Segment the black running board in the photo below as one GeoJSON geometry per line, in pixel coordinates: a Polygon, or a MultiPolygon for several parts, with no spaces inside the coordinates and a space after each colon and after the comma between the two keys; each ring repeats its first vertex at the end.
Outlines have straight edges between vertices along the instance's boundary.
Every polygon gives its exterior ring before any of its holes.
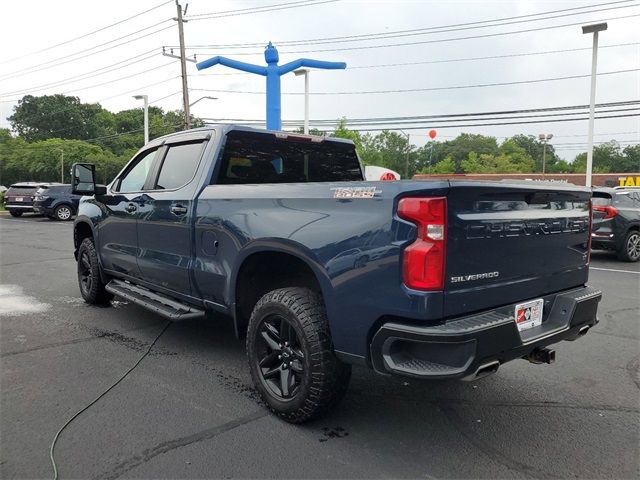
{"type": "Polygon", "coordinates": [[[204,311],[193,306],[182,303],[160,294],[121,280],[113,279],[104,287],[107,291],[115,295],[156,313],[172,321],[178,321],[187,320],[204,317],[205,313],[204,311]]]}

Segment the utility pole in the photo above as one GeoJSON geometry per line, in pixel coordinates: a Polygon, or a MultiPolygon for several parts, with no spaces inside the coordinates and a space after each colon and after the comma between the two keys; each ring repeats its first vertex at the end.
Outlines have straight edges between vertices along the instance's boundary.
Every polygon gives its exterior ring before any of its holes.
{"type": "Polygon", "coordinates": [[[186,20],[183,20],[183,15],[186,11],[187,6],[183,12],[182,8],[178,0],[176,0],[177,14],[177,18],[173,19],[178,22],[180,53],[181,71],[183,95],[184,125],[184,129],[190,129],[190,107],[187,76],[186,65],[186,59],[183,24],[186,20]]]}

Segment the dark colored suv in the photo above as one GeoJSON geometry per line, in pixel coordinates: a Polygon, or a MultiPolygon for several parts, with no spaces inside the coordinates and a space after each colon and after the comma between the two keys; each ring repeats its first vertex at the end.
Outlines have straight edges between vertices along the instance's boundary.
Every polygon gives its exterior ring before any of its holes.
{"type": "Polygon", "coordinates": [[[71,185],[59,184],[61,185],[43,185],[36,191],[34,199],[33,206],[35,211],[52,219],[63,221],[71,220],[74,215],[76,214],[81,196],[72,194],[71,185]]]}
{"type": "Polygon", "coordinates": [[[14,217],[19,217],[24,213],[34,212],[33,205],[33,198],[35,195],[36,191],[42,184],[31,182],[19,182],[21,183],[12,184],[5,194],[5,209],[14,217]]]}
{"type": "Polygon", "coordinates": [[[593,209],[592,248],[597,249],[614,250],[622,261],[635,262],[640,260],[640,189],[599,188],[594,190],[592,200],[593,209]]]}

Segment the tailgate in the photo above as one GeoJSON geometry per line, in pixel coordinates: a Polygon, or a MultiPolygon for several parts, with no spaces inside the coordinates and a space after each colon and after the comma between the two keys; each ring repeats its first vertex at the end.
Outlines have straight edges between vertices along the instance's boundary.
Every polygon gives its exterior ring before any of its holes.
{"type": "Polygon", "coordinates": [[[451,189],[447,196],[448,212],[448,231],[444,309],[445,316],[454,316],[535,298],[586,283],[588,277],[589,191],[578,187],[559,187],[545,183],[530,184],[451,182],[451,189]]]}

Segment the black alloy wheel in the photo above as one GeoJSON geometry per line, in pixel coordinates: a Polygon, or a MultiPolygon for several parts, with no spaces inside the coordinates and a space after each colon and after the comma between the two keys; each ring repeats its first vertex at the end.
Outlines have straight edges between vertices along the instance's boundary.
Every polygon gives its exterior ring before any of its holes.
{"type": "Polygon", "coordinates": [[[78,281],[82,297],[88,304],[104,304],[109,302],[114,296],[105,290],[105,285],[101,277],[98,258],[94,243],[92,238],[85,238],[78,249],[77,256],[77,271],[78,281]]]}
{"type": "Polygon", "coordinates": [[[263,319],[259,327],[259,335],[257,345],[256,359],[263,382],[279,400],[284,401],[291,399],[296,395],[304,379],[305,365],[305,358],[301,348],[299,339],[293,326],[281,315],[274,314],[263,319]]]}
{"type": "Polygon", "coordinates": [[[320,293],[301,287],[287,287],[270,291],[261,297],[253,309],[248,327],[246,342],[248,360],[253,382],[266,406],[279,417],[290,423],[301,423],[320,416],[335,406],[346,393],[352,368],[338,359],[334,352],[323,299],[320,293]]]}
{"type": "Polygon", "coordinates": [[[91,291],[93,283],[93,276],[88,250],[83,250],[79,258],[78,263],[78,273],[80,286],[83,296],[88,295],[91,291]]]}

